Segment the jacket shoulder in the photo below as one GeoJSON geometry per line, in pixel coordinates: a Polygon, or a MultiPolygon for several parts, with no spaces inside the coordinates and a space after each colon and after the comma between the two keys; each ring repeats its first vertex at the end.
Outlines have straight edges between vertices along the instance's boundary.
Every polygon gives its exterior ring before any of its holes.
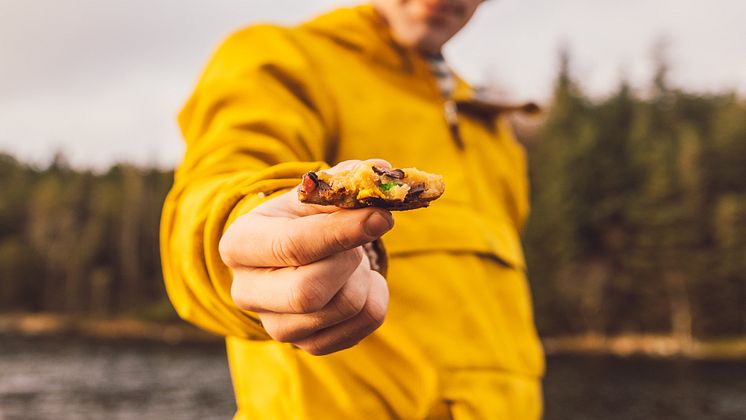
{"type": "Polygon", "coordinates": [[[212,77],[243,77],[258,69],[267,68],[283,68],[291,72],[296,71],[303,72],[308,69],[308,60],[303,47],[298,41],[297,30],[279,25],[269,24],[259,24],[250,26],[237,30],[226,37],[217,47],[204,72],[204,82],[209,82],[212,77]]]}
{"type": "Polygon", "coordinates": [[[292,28],[276,24],[264,23],[266,24],[254,24],[240,28],[229,34],[221,43],[221,47],[248,47],[254,45],[261,45],[260,41],[279,41],[287,37],[289,32],[293,30],[292,28]]]}

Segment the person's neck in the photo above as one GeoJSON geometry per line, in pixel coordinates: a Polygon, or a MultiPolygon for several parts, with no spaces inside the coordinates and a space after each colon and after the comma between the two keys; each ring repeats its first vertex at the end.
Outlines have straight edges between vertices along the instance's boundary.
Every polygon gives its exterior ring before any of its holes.
{"type": "Polygon", "coordinates": [[[377,17],[384,26],[386,27],[391,39],[397,44],[402,47],[410,49],[427,58],[442,56],[442,47],[434,47],[414,44],[403,41],[401,36],[397,32],[395,28],[391,23],[391,21],[387,16],[385,9],[376,2],[372,2],[373,9],[377,17]]]}

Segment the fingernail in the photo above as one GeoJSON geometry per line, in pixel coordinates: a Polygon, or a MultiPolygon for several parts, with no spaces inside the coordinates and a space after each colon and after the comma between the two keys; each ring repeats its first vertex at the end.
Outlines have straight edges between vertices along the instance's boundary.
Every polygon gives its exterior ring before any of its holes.
{"type": "Polygon", "coordinates": [[[392,168],[393,167],[390,162],[387,161],[383,159],[370,159],[365,162],[371,162],[380,167],[392,168]]]}
{"type": "Polygon", "coordinates": [[[381,211],[375,211],[370,214],[364,223],[364,227],[365,233],[372,237],[378,237],[380,236],[392,228],[394,223],[393,217],[390,213],[381,211]]]}

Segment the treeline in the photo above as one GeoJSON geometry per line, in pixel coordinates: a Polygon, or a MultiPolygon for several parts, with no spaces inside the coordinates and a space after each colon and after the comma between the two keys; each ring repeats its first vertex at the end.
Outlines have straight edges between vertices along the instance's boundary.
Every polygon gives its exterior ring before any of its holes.
{"type": "Polygon", "coordinates": [[[533,213],[525,236],[538,325],[545,335],[592,332],[601,335],[634,332],[672,333],[683,339],[746,334],[746,103],[735,94],[699,95],[670,88],[666,81],[666,66],[660,65],[649,92],[642,97],[624,83],[614,95],[604,100],[590,100],[570,77],[565,56],[556,85],[553,107],[537,134],[527,140],[531,161],[533,213]]]}
{"type": "MultiPolygon", "coordinates": [[[[558,77],[553,106],[539,130],[525,139],[531,162],[533,212],[525,236],[538,325],[543,335],[590,333],[609,335],[626,332],[673,333],[684,338],[746,334],[746,103],[733,94],[699,95],[668,88],[662,65],[649,92],[642,96],[623,83],[616,94],[604,100],[588,98],[570,77],[566,60],[558,77]]],[[[175,320],[163,289],[158,252],[158,230],[161,205],[172,181],[172,172],[118,165],[103,173],[74,171],[57,158],[49,168],[37,169],[0,154],[0,311],[46,311],[95,316],[133,316],[175,320]]]]}
{"type": "Polygon", "coordinates": [[[158,245],[160,209],[172,180],[171,172],[118,165],[101,174],[73,170],[58,156],[48,168],[42,170],[22,164],[6,154],[0,157],[0,311],[47,311],[71,314],[104,316],[125,315],[173,318],[172,311],[164,299],[165,293],[162,285],[158,245]]]}

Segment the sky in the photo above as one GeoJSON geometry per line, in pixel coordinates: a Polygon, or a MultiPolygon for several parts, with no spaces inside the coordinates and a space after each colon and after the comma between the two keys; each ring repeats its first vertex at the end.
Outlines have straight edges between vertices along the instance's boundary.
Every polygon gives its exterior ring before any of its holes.
{"type": "MultiPolygon", "coordinates": [[[[260,22],[296,23],[337,6],[359,2],[330,0],[133,0],[110,2],[95,0],[0,0],[0,152],[10,153],[27,162],[45,164],[60,150],[74,166],[101,169],[116,161],[170,167],[180,162],[184,147],[174,117],[196,83],[197,76],[219,41],[237,28],[260,22]]],[[[556,72],[559,48],[566,47],[572,55],[572,72],[590,95],[601,96],[612,93],[622,77],[644,93],[653,72],[652,52],[655,44],[665,40],[673,85],[701,92],[737,91],[746,95],[746,0],[492,0],[482,5],[471,23],[446,46],[445,55],[451,66],[471,83],[495,86],[509,99],[547,101],[556,72]]]]}

